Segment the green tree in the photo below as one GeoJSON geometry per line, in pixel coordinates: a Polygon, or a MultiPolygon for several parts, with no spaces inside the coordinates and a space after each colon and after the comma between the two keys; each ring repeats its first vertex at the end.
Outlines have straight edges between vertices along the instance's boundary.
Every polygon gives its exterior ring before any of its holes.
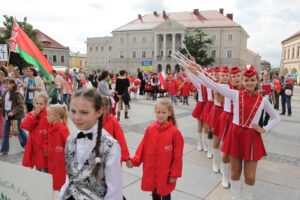
{"type": "MultiPolygon", "coordinates": [[[[11,36],[12,29],[14,20],[14,16],[10,16],[4,15],[5,21],[3,22],[4,28],[5,29],[0,29],[0,42],[2,44],[7,44],[9,47],[9,40],[11,36]]],[[[42,45],[37,39],[37,37],[38,31],[33,29],[33,27],[31,24],[27,23],[27,17],[24,17],[23,21],[16,21],[23,30],[31,39],[36,45],[39,49],[40,51],[44,50],[42,45]]],[[[21,58],[18,53],[11,52],[9,63],[15,65],[13,66],[18,66],[19,70],[22,71],[22,69],[31,66],[21,58]]]]}
{"type": "MultiPolygon", "coordinates": [[[[209,44],[213,44],[212,40],[210,38],[206,39],[204,37],[208,35],[199,28],[194,29],[195,35],[185,37],[184,41],[183,41],[186,47],[192,56],[195,57],[196,62],[202,66],[208,66],[212,64],[213,61],[214,63],[214,58],[212,57],[208,57],[207,51],[208,47],[209,44]]],[[[187,53],[186,49],[182,48],[181,47],[179,51],[183,54],[187,54],[187,53]]]]}

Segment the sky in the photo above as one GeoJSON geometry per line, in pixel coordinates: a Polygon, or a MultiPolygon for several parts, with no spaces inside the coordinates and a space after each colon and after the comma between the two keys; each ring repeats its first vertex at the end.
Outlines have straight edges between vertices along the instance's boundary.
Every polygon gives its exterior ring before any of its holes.
{"type": "Polygon", "coordinates": [[[25,16],[30,24],[35,28],[40,30],[63,45],[70,47],[71,51],[77,52],[86,53],[86,46],[85,42],[88,37],[98,37],[111,36],[111,31],[137,18],[138,14],[144,15],[156,11],[161,12],[164,10],[167,12],[193,11],[193,9],[206,10],[219,10],[219,8],[224,8],[224,14],[233,13],[233,20],[244,28],[249,35],[248,42],[248,48],[261,55],[262,59],[270,62],[273,68],[280,67],[281,54],[282,50],[281,42],[296,32],[300,30],[300,0],[290,0],[286,1],[278,0],[210,0],[129,0],[110,0],[106,1],[102,0],[53,0],[49,1],[41,0],[0,0],[0,26],[3,26],[3,15],[14,16],[21,22],[25,16]]]}

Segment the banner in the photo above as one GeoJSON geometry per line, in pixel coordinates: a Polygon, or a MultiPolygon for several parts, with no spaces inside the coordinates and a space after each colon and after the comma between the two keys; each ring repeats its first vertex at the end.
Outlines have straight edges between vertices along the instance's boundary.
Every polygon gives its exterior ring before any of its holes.
{"type": "Polygon", "coordinates": [[[8,59],[8,54],[7,45],[5,44],[0,44],[0,61],[7,61],[8,59]]]}
{"type": "Polygon", "coordinates": [[[152,61],[142,61],[142,70],[145,71],[152,71],[153,70],[152,61]]]}
{"type": "Polygon", "coordinates": [[[11,200],[53,200],[53,195],[52,176],[49,174],[40,172],[36,170],[0,161],[0,199],[11,200]]]}

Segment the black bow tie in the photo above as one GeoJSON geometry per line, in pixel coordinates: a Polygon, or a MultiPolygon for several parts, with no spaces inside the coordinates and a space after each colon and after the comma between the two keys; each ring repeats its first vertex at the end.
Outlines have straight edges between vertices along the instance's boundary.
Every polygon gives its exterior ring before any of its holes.
{"type": "Polygon", "coordinates": [[[77,139],[85,138],[86,137],[91,140],[92,140],[93,136],[93,133],[89,133],[85,134],[82,132],[81,132],[77,135],[77,139]]]}

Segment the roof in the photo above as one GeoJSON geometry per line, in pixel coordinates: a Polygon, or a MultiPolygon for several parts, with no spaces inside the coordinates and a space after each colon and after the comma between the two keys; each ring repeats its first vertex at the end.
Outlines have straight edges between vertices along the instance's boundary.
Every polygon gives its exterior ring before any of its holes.
{"type": "Polygon", "coordinates": [[[248,52],[254,56],[259,56],[259,54],[249,49],[247,49],[248,52]]]}
{"type": "Polygon", "coordinates": [[[39,30],[37,30],[38,32],[37,36],[37,40],[40,41],[43,46],[43,47],[48,48],[67,49],[69,49],[69,48],[62,45],[53,39],[51,38],[47,35],[39,30]]]}
{"type": "Polygon", "coordinates": [[[82,54],[79,52],[70,52],[70,57],[79,57],[86,58],[86,54],[82,54]]]}
{"type": "Polygon", "coordinates": [[[298,36],[300,36],[300,29],[299,31],[295,33],[286,39],[282,41],[282,43],[289,40],[294,38],[298,36]]]}
{"type": "MultiPolygon", "coordinates": [[[[211,10],[207,11],[199,11],[197,16],[194,12],[180,12],[166,13],[167,17],[188,28],[194,28],[198,27],[202,28],[217,27],[241,27],[241,26],[228,18],[216,10],[211,10]]],[[[112,31],[115,32],[122,31],[143,30],[147,30],[152,29],[164,22],[167,18],[164,18],[162,13],[157,13],[157,15],[150,13],[152,14],[147,14],[141,17],[140,19],[138,18],[129,23],[112,31]]]]}

